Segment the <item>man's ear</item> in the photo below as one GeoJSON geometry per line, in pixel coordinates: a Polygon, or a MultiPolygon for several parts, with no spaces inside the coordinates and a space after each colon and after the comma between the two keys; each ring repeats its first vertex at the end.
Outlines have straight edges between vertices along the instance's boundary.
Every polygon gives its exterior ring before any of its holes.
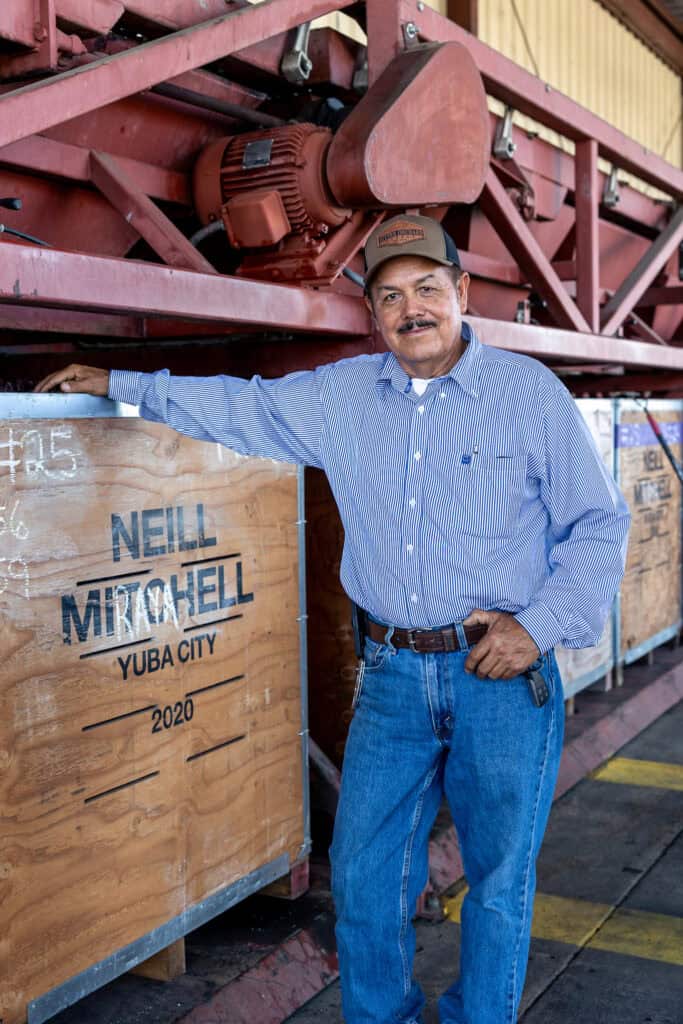
{"type": "Polygon", "coordinates": [[[470,281],[470,275],[465,271],[463,271],[460,277],[457,285],[457,289],[461,313],[467,312],[468,292],[470,281]]]}

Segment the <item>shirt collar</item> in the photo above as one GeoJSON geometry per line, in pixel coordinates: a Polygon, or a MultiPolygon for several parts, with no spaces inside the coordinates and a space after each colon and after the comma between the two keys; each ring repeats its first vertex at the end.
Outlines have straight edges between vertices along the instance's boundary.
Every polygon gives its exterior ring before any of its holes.
{"type": "MultiPolygon", "coordinates": [[[[447,376],[451,378],[467,393],[475,398],[479,398],[478,381],[482,346],[473,329],[467,322],[463,321],[461,338],[466,344],[465,350],[460,358],[451,369],[447,376]]],[[[377,382],[389,381],[396,390],[403,392],[409,391],[411,387],[411,379],[401,366],[393,353],[389,352],[383,364],[377,382]]]]}

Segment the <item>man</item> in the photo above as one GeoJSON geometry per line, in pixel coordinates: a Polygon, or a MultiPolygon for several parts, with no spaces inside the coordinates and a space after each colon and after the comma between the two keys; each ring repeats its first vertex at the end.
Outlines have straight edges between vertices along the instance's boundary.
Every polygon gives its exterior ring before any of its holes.
{"type": "Polygon", "coordinates": [[[456,825],[469,888],[463,905],[460,977],[439,1001],[442,1024],[513,1024],[525,977],[535,882],[535,864],[549,813],[562,746],[564,697],[552,650],[559,641],[576,648],[597,643],[623,571],[628,521],[627,507],[601,462],[572,398],[551,372],[532,359],[482,346],[463,319],[469,281],[450,237],[430,218],[403,215],[380,224],[366,244],[366,299],[390,353],[354,358],[271,381],[225,377],[187,378],[71,367],[47,378],[38,388],[93,393],[140,405],[141,414],[192,436],[222,443],[240,452],[305,463],[326,470],[347,533],[340,577],[360,613],[365,635],[331,854],[344,1013],[347,1024],[416,1024],[425,999],[412,979],[414,907],[427,879],[428,835],[445,791],[456,825]]]}

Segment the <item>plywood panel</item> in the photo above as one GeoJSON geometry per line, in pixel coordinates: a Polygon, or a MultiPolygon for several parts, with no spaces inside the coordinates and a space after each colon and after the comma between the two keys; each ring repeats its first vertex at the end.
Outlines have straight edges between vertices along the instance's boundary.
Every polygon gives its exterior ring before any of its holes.
{"type": "MultiPolygon", "coordinates": [[[[621,402],[616,437],[619,481],[633,517],[629,541],[627,567],[621,591],[620,632],[620,651],[623,658],[664,631],[675,628],[681,619],[681,486],[647,422],[643,411],[631,402],[621,402]]],[[[675,402],[650,403],[651,411],[662,427],[676,457],[680,462],[682,449],[683,407],[675,402]]]]}
{"type": "MultiPolygon", "coordinates": [[[[594,647],[575,650],[562,647],[555,649],[563,682],[566,697],[570,697],[609,671],[613,662],[613,621],[610,615],[599,643],[594,647]]],[[[614,421],[613,404],[610,400],[578,400],[577,405],[590,430],[604,463],[612,473],[613,465],[613,453],[614,421]]]]}
{"type": "Polygon", "coordinates": [[[242,457],[217,446],[190,441],[159,425],[124,418],[0,422],[0,902],[4,910],[0,945],[0,1018],[7,1024],[22,1020],[26,1003],[283,854],[295,858],[303,842],[297,503],[297,467],[242,457]]]}

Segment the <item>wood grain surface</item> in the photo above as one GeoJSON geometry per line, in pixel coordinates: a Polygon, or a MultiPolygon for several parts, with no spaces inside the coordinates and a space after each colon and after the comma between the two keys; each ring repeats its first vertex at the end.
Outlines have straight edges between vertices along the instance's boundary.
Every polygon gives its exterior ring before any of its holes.
{"type": "Polygon", "coordinates": [[[0,1016],[5,1024],[23,1021],[27,1003],[285,852],[293,861],[303,842],[296,466],[240,456],[211,444],[192,441],[154,423],[119,419],[0,422],[0,906],[0,1016]]]}
{"type": "MultiPolygon", "coordinates": [[[[626,573],[621,587],[620,646],[622,656],[664,630],[675,627],[681,619],[681,486],[660,445],[652,435],[649,443],[620,446],[618,452],[621,487],[632,514],[626,573]]],[[[670,424],[680,425],[683,418],[683,409],[679,403],[654,403],[652,410],[655,419],[665,428],[670,424]]],[[[620,430],[627,424],[643,430],[646,422],[644,412],[631,404],[623,404],[620,430]]],[[[682,450],[680,442],[671,445],[675,458],[680,461],[682,450]]]]}

